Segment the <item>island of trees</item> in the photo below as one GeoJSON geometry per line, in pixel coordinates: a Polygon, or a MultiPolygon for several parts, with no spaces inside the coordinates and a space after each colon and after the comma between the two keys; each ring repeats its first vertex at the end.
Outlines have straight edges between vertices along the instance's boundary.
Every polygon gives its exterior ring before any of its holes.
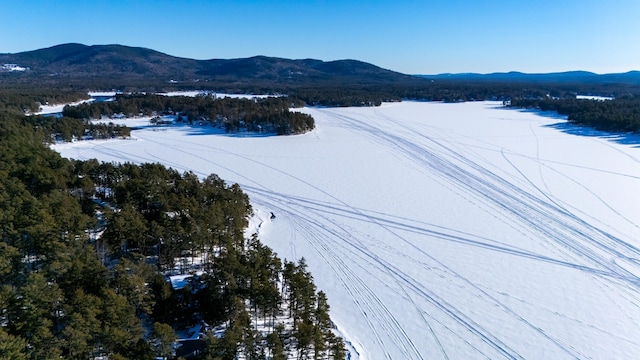
{"type": "Polygon", "coordinates": [[[344,341],[333,332],[326,295],[317,289],[303,259],[294,262],[281,259],[255,236],[246,238],[244,232],[252,210],[247,197],[237,184],[229,185],[215,175],[200,179],[192,173],[180,173],[157,164],[117,164],[68,160],[46,147],[56,127],[20,114],[31,95],[0,96],[0,216],[0,359],[88,359],[102,356],[111,359],[152,359],[156,358],[235,359],[240,355],[248,359],[285,359],[294,356],[301,359],[345,359],[344,341]],[[177,349],[173,346],[181,330],[200,326],[202,336],[185,342],[177,349]],[[165,275],[181,270],[191,274],[183,287],[172,286],[165,275]]]}
{"type": "Polygon", "coordinates": [[[314,120],[310,115],[288,110],[292,108],[304,106],[304,102],[296,98],[290,98],[285,96],[247,99],[248,98],[217,98],[213,95],[199,95],[194,97],[182,96],[166,96],[154,94],[118,94],[113,102],[97,102],[81,104],[77,106],[66,106],[62,114],[66,117],[77,119],[99,119],[104,116],[110,117],[116,114],[122,114],[129,117],[140,115],[177,114],[179,120],[192,124],[196,122],[206,122],[212,125],[224,127],[227,132],[237,132],[242,129],[249,132],[263,132],[281,135],[299,134],[312,130],[314,126],[314,120]]]}

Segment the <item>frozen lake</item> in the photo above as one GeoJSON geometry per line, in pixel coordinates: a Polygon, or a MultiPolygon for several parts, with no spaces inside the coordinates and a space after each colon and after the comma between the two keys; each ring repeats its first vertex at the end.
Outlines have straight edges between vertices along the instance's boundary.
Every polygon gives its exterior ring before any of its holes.
{"type": "Polygon", "coordinates": [[[262,240],[287,260],[305,257],[318,287],[328,293],[333,321],[357,350],[359,359],[471,359],[482,358],[571,359],[625,359],[640,355],[640,138],[626,135],[612,136],[568,125],[563,118],[550,114],[504,109],[499,103],[483,102],[456,104],[405,102],[370,108],[305,108],[316,119],[317,130],[303,135],[286,137],[244,137],[212,133],[205,127],[177,127],[149,128],[133,131],[134,140],[91,141],[53,146],[65,157],[124,162],[158,162],[180,170],[191,170],[202,177],[215,172],[230,183],[238,182],[251,198],[262,240]],[[278,217],[270,221],[270,211],[278,217]]]}

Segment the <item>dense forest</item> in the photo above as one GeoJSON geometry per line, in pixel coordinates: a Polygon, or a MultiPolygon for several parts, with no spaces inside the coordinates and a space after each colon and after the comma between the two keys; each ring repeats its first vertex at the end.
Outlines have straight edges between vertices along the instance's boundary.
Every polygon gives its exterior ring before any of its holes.
{"type": "Polygon", "coordinates": [[[314,120],[310,115],[288,111],[293,107],[301,107],[305,104],[298,99],[285,97],[273,97],[249,99],[245,98],[217,98],[213,95],[199,95],[194,97],[182,96],[167,96],[152,94],[118,94],[113,102],[97,102],[81,104],[77,106],[65,106],[63,116],[79,119],[98,119],[104,116],[110,117],[116,114],[122,114],[129,117],[140,115],[179,114],[179,120],[192,124],[196,121],[205,121],[218,126],[224,126],[227,132],[237,132],[241,129],[251,132],[261,132],[276,133],[280,135],[297,134],[312,130],[314,126],[314,120]]]}
{"type": "Polygon", "coordinates": [[[592,127],[596,129],[605,131],[628,132],[640,132],[640,95],[630,95],[609,100],[601,101],[584,99],[568,98],[552,98],[548,97],[536,99],[521,99],[515,98],[510,101],[510,106],[515,107],[540,109],[546,111],[555,111],[560,114],[568,116],[568,121],[577,124],[592,127]]]}
{"type": "Polygon", "coordinates": [[[48,134],[50,142],[55,142],[64,141],[69,142],[74,140],[87,139],[111,139],[121,137],[130,137],[130,130],[127,126],[115,125],[112,123],[91,123],[89,120],[66,117],[44,116],[29,116],[23,118],[24,122],[34,127],[44,134],[48,134]]]}
{"type": "Polygon", "coordinates": [[[86,93],[67,90],[43,90],[26,87],[17,87],[5,89],[0,89],[0,112],[6,116],[10,116],[35,129],[39,138],[43,137],[45,142],[66,141],[85,138],[100,139],[108,139],[118,137],[130,137],[130,131],[127,127],[110,124],[93,124],[87,120],[74,118],[36,115],[30,116],[24,116],[25,113],[36,113],[42,104],[71,102],[90,98],[86,93]]]}
{"type": "MultiPolygon", "coordinates": [[[[345,359],[343,340],[332,331],[326,295],[317,289],[303,259],[296,262],[282,260],[256,237],[245,238],[244,230],[252,210],[247,197],[237,185],[229,185],[213,174],[202,180],[192,173],[180,173],[157,164],[115,164],[66,160],[47,147],[55,127],[34,124],[34,119],[11,111],[0,111],[0,225],[0,359],[85,359],[103,356],[112,359],[153,359],[158,356],[172,358],[180,356],[199,359],[235,359],[240,354],[248,359],[284,359],[294,356],[301,359],[345,359]],[[203,331],[204,338],[186,342],[176,350],[172,345],[183,329],[206,323],[211,331],[203,331]],[[166,274],[186,271],[192,274],[186,286],[175,289],[168,281],[166,274]]],[[[29,95],[0,96],[3,109],[21,109],[36,97],[29,95]]]]}
{"type": "Polygon", "coordinates": [[[65,87],[39,88],[32,85],[23,85],[4,83],[0,83],[0,112],[5,113],[11,113],[15,115],[22,115],[28,112],[34,113],[38,111],[41,104],[58,104],[67,103],[90,98],[86,91],[80,91],[65,87]]]}

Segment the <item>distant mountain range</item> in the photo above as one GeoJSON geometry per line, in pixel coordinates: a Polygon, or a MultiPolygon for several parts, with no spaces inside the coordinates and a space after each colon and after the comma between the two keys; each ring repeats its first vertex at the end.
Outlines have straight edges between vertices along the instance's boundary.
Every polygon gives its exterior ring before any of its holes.
{"type": "Polygon", "coordinates": [[[500,82],[546,83],[611,83],[640,84],[640,71],[631,71],[624,73],[600,74],[584,71],[569,71],[567,72],[545,73],[535,74],[516,72],[505,72],[485,74],[471,73],[461,73],[453,74],[449,73],[433,75],[415,75],[417,76],[434,80],[450,80],[473,81],[500,82]]]}
{"type": "Polygon", "coordinates": [[[293,60],[273,57],[257,56],[248,58],[228,59],[196,60],[176,57],[145,48],[116,45],[100,45],[64,44],[43,49],[13,54],[0,54],[0,65],[9,64],[4,71],[0,68],[0,73],[6,78],[10,75],[26,80],[35,78],[61,81],[77,79],[98,78],[130,80],[151,79],[180,82],[209,81],[231,83],[238,82],[242,83],[251,82],[263,83],[272,85],[341,84],[378,84],[401,83],[421,81],[415,77],[384,69],[371,64],[355,60],[324,61],[311,59],[293,60]],[[27,71],[12,71],[16,66],[27,71]]]}
{"type": "Polygon", "coordinates": [[[240,87],[254,86],[274,88],[278,87],[315,86],[425,85],[434,81],[507,82],[542,83],[609,83],[640,84],[640,71],[633,71],[622,74],[607,74],[603,75],[582,71],[541,74],[529,74],[516,72],[485,74],[465,73],[461,74],[409,75],[385,69],[362,61],[349,60],[324,61],[312,59],[294,60],[274,57],[258,56],[247,58],[198,60],[176,57],[145,48],[116,45],[96,45],[90,46],[71,43],[37,50],[11,54],[0,54],[0,81],[44,84],[49,83],[67,84],[72,83],[85,84],[89,82],[112,85],[138,83],[181,83],[208,82],[212,85],[229,84],[240,87]]]}

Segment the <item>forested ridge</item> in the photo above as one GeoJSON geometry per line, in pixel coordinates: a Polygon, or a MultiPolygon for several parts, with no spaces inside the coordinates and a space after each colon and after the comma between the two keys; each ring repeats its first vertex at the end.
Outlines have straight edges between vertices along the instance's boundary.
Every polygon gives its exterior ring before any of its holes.
{"type": "Polygon", "coordinates": [[[0,251],[0,359],[86,359],[107,355],[111,359],[152,359],[157,356],[174,357],[171,345],[182,329],[203,323],[222,330],[217,337],[210,332],[193,347],[198,352],[178,354],[199,359],[234,359],[241,353],[248,359],[322,358],[341,359],[345,357],[343,341],[332,332],[326,295],[317,289],[303,259],[293,262],[281,259],[255,236],[245,239],[244,230],[252,210],[248,198],[236,184],[229,185],[215,175],[200,179],[192,173],[180,173],[157,164],[116,164],[66,160],[46,146],[54,130],[12,110],[24,108],[22,103],[11,103],[15,99],[36,101],[32,95],[0,96],[0,148],[0,251]],[[181,289],[173,289],[164,274],[182,269],[198,273],[181,289]],[[259,329],[255,326],[257,319],[265,324],[259,329]]]}

